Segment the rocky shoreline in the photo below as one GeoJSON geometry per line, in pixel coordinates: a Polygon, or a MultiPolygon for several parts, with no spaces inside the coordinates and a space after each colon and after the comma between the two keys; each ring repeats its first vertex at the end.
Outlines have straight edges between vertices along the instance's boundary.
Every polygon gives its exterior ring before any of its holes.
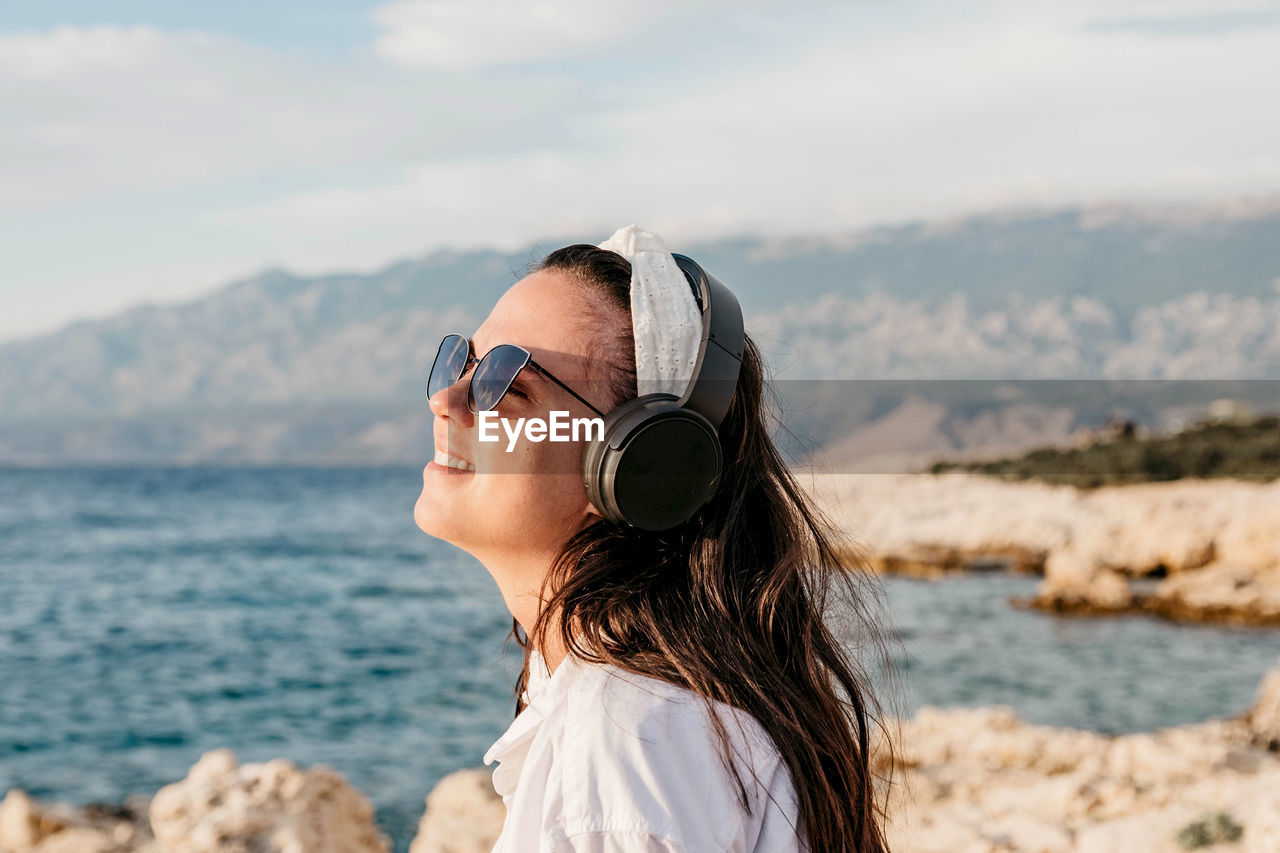
{"type": "MultiPolygon", "coordinates": [[[[1280,483],[1192,480],[1083,490],[1038,483],[1011,483],[969,473],[817,476],[810,483],[823,508],[841,529],[854,532],[845,547],[878,571],[933,577],[952,572],[998,569],[1041,574],[1038,593],[1022,605],[1075,616],[1144,613],[1178,621],[1280,626],[1280,483]]],[[[1007,707],[924,709],[893,725],[895,762],[882,761],[880,771],[893,774],[889,803],[891,848],[904,853],[955,851],[1181,851],[1222,844],[1239,851],[1280,850],[1280,665],[1264,679],[1254,706],[1244,716],[1138,734],[1112,735],[1025,723],[1007,707]]],[[[388,853],[392,844],[378,828],[372,803],[327,766],[300,768],[286,759],[240,764],[229,749],[206,752],[181,781],[120,804],[44,804],[12,788],[0,803],[0,853],[388,853]]],[[[410,853],[488,851],[500,829],[504,812],[486,770],[463,770],[447,776],[429,793],[410,853]]]]}
{"type": "Polygon", "coordinates": [[[899,728],[898,785],[890,801],[890,831],[896,851],[1041,851],[1091,853],[1110,851],[1184,851],[1230,841],[1232,851],[1272,851],[1280,848],[1280,668],[1266,676],[1253,709],[1236,720],[1218,720],[1146,733],[1112,736],[1072,729],[1028,725],[1006,708],[946,709],[924,708],[899,728]]]}
{"type": "MultiPolygon", "coordinates": [[[[1227,842],[1240,853],[1280,850],[1280,664],[1265,677],[1253,707],[1241,717],[1136,734],[1110,736],[1087,731],[1026,724],[1007,707],[938,709],[928,706],[888,729],[896,744],[893,763],[881,758],[880,775],[893,771],[888,808],[891,848],[899,853],[998,853],[1101,853],[1120,850],[1185,851],[1227,842]]],[[[391,842],[376,828],[372,804],[333,770],[323,766],[302,769],[285,759],[239,765],[228,749],[206,752],[183,780],[162,788],[151,800],[131,799],[120,807],[45,805],[12,788],[0,804],[0,852],[12,853],[388,853],[391,842]]],[[[505,816],[486,769],[456,771],[439,782],[428,796],[410,853],[482,853],[490,849],[505,816]]]]}
{"type": "Polygon", "coordinates": [[[812,477],[811,486],[822,507],[843,530],[853,531],[846,548],[878,571],[924,577],[995,567],[1044,576],[1035,598],[1023,604],[1051,612],[1082,615],[1145,613],[1178,621],[1280,627],[1280,481],[1261,483],[1216,479],[1114,486],[1088,490],[1033,482],[1008,482],[969,473],[936,474],[823,475],[812,477]]]}

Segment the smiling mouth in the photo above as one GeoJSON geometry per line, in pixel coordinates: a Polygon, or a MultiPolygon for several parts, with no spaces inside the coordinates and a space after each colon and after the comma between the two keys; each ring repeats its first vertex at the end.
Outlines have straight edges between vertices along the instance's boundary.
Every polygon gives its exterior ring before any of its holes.
{"type": "Polygon", "coordinates": [[[475,471],[475,465],[467,460],[453,456],[441,450],[437,450],[435,454],[434,461],[437,465],[444,467],[453,468],[466,471],[475,471]]]}

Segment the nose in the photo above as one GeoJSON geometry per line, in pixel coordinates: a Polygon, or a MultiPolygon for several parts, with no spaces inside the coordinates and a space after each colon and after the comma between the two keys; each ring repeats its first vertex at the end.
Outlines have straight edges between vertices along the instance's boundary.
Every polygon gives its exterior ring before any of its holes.
{"type": "Polygon", "coordinates": [[[438,391],[428,398],[429,407],[434,416],[456,421],[462,426],[471,426],[473,417],[467,402],[468,388],[468,377],[464,376],[460,380],[445,388],[438,391]]]}

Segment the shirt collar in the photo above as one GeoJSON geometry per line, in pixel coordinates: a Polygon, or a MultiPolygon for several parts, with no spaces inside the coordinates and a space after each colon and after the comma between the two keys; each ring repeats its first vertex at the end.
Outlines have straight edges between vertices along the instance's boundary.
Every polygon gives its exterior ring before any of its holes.
{"type": "Polygon", "coordinates": [[[486,751],[483,760],[486,765],[499,761],[499,766],[493,771],[493,784],[498,794],[506,798],[513,792],[531,743],[542,723],[558,702],[572,676],[581,664],[570,654],[566,654],[554,673],[550,673],[544,660],[536,649],[530,652],[528,679],[525,694],[526,706],[515,718],[505,733],[486,751]]]}
{"type": "Polygon", "coordinates": [[[543,657],[537,649],[533,649],[530,653],[529,669],[525,692],[526,705],[531,703],[533,698],[544,690],[553,677],[543,657]]]}

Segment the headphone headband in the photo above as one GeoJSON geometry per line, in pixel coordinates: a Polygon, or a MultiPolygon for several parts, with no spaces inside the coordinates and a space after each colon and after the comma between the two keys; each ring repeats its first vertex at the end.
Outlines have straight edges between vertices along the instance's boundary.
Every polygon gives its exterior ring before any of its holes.
{"type": "Polygon", "coordinates": [[[623,403],[606,416],[603,439],[588,444],[583,456],[583,478],[589,499],[606,519],[651,531],[667,530],[686,521],[713,496],[724,463],[718,432],[732,402],[746,342],[740,305],[730,289],[686,255],[671,255],[690,284],[701,312],[702,328],[694,371],[682,396],[662,393],[650,394],[623,403]]]}
{"type": "Polygon", "coordinates": [[[674,258],[690,283],[702,314],[702,331],[698,357],[693,376],[678,405],[701,414],[718,430],[731,404],[743,353],[745,332],[740,306],[734,294],[719,279],[707,272],[691,258],[681,254],[672,254],[674,258]]]}

